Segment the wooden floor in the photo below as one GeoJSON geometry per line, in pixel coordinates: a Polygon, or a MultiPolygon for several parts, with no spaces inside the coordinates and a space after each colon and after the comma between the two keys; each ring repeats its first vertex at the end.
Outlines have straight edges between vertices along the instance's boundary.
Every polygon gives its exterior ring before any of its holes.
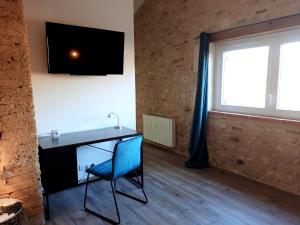
{"type": "MultiPolygon", "coordinates": [[[[183,168],[184,157],[146,145],[144,149],[145,169],[145,189],[148,195],[149,203],[144,205],[122,196],[117,196],[121,217],[121,224],[134,225],[207,225],[211,224],[220,225],[300,225],[300,198],[270,187],[230,173],[225,173],[217,169],[195,170],[183,168]]],[[[85,225],[108,224],[99,219],[85,212],[82,207],[84,191],[84,185],[79,187],[51,195],[50,198],[52,219],[46,225],[85,225]]],[[[98,181],[91,184],[91,196],[89,200],[90,205],[112,217],[114,216],[113,199],[110,190],[109,182],[103,181],[98,181]]],[[[122,190],[128,190],[132,193],[139,194],[137,188],[125,180],[119,180],[118,187],[122,190]]]]}

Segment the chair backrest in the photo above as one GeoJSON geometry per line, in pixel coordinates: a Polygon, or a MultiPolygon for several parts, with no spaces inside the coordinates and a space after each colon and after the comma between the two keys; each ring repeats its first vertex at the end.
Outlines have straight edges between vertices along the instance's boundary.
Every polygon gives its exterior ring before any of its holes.
{"type": "Polygon", "coordinates": [[[140,167],[141,163],[141,155],[143,136],[141,135],[139,136],[138,136],[128,140],[122,141],[116,144],[112,160],[113,172],[113,179],[119,178],[120,177],[140,167]]]}

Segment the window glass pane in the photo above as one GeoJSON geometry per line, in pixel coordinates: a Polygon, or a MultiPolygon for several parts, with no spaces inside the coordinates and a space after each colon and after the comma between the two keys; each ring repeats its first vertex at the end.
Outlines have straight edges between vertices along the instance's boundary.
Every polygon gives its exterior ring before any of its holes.
{"type": "Polygon", "coordinates": [[[262,47],[258,47],[243,49],[228,51],[223,53],[222,84],[222,105],[239,106],[247,107],[264,108],[265,106],[266,86],[267,78],[268,62],[269,46],[263,46],[262,47]]]}
{"type": "Polygon", "coordinates": [[[279,86],[278,99],[277,108],[284,110],[300,111],[300,42],[291,42],[293,43],[288,43],[281,45],[280,58],[279,86]]]}

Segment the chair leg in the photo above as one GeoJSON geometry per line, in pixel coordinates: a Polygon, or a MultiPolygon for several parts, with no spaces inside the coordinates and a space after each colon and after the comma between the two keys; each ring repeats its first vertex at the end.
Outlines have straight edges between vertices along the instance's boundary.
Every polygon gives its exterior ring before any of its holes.
{"type": "Polygon", "coordinates": [[[113,185],[113,181],[111,181],[111,187],[113,195],[115,207],[116,209],[118,220],[116,221],[113,220],[98,213],[86,207],[86,203],[87,195],[88,186],[89,176],[91,174],[88,174],[87,179],[85,192],[84,201],[84,209],[88,212],[94,215],[111,224],[119,224],[120,222],[120,218],[119,211],[116,198],[115,195],[115,189],[113,185]]]}
{"type": "Polygon", "coordinates": [[[142,181],[141,183],[138,177],[137,173],[135,170],[135,175],[140,186],[140,188],[141,188],[146,201],[144,202],[147,203],[148,203],[148,199],[144,190],[143,177],[142,175],[142,181]]]}
{"type": "Polygon", "coordinates": [[[148,199],[145,192],[143,188],[143,186],[139,179],[137,174],[135,170],[135,175],[137,179],[137,182],[136,183],[138,184],[142,191],[144,196],[145,200],[132,196],[126,193],[120,191],[116,189],[116,186],[115,189],[116,193],[117,193],[124,196],[132,199],[142,203],[145,204],[149,203],[148,202],[148,199]]]}
{"type": "Polygon", "coordinates": [[[120,222],[120,216],[117,202],[115,194],[116,193],[115,184],[115,180],[113,181],[111,181],[111,187],[113,195],[115,206],[117,214],[118,220],[117,224],[121,223],[120,222]],[[114,186],[113,184],[114,181],[114,186]]]}
{"type": "Polygon", "coordinates": [[[84,208],[86,208],[86,202],[87,196],[88,186],[90,173],[88,173],[87,178],[85,191],[84,200],[84,208]]]}

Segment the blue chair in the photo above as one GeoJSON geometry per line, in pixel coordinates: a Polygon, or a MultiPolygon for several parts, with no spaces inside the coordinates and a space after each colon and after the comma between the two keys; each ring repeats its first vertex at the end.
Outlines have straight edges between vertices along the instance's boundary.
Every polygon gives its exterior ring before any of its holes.
{"type": "Polygon", "coordinates": [[[148,200],[141,183],[138,177],[136,170],[140,168],[141,164],[142,156],[142,146],[143,136],[141,135],[134,138],[127,140],[118,142],[115,146],[113,155],[112,159],[104,162],[100,164],[92,166],[85,171],[88,173],[87,178],[84,200],[84,209],[88,212],[112,224],[120,224],[120,218],[119,211],[116,199],[115,193],[117,193],[135,200],[145,204],[149,201],[148,200]],[[111,187],[113,195],[118,220],[116,221],[102,215],[86,207],[87,194],[90,174],[107,180],[111,182],[111,187]],[[122,177],[131,172],[133,172],[136,178],[136,182],[138,186],[142,190],[145,200],[143,200],[120,191],[116,189],[116,180],[121,177],[122,177]]]}

